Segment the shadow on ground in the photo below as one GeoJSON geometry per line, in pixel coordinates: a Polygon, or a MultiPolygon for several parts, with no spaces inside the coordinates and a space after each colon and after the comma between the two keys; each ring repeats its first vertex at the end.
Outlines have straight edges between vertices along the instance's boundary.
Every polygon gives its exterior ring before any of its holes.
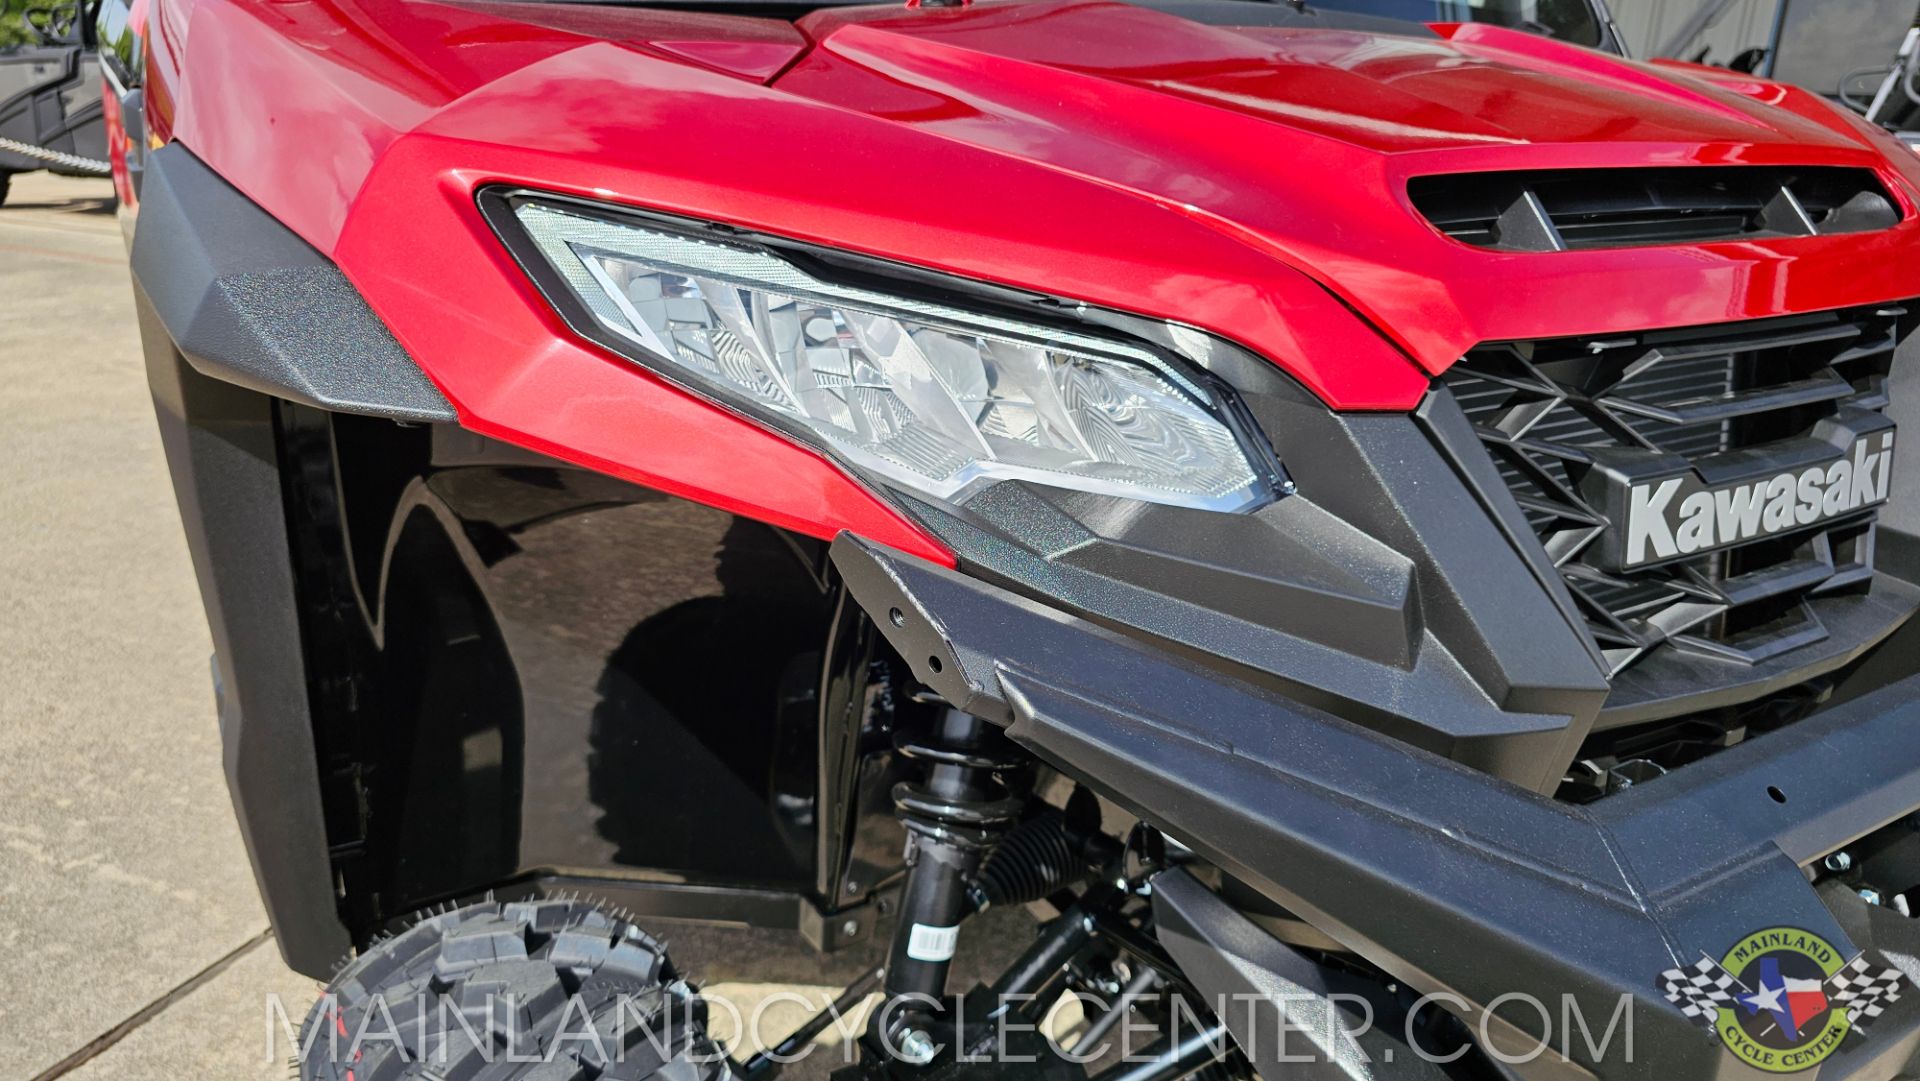
{"type": "MultiPolygon", "coordinates": [[[[16,211],[33,211],[83,215],[110,216],[116,211],[118,202],[109,189],[104,197],[90,193],[56,197],[24,195],[16,191],[10,193],[0,208],[0,214],[16,211]]],[[[20,185],[17,173],[13,184],[20,185]]]]}

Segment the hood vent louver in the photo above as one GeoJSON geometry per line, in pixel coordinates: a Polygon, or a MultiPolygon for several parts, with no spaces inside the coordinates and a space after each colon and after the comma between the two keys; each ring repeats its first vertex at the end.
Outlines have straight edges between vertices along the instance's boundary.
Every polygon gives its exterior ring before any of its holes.
{"type": "Polygon", "coordinates": [[[1417,210],[1446,235],[1475,247],[1518,252],[1548,252],[1870,232],[1891,228],[1901,220],[1901,211],[1871,170],[1831,167],[1701,166],[1697,167],[1513,172],[1416,177],[1409,182],[1409,194],[1417,210]]]}

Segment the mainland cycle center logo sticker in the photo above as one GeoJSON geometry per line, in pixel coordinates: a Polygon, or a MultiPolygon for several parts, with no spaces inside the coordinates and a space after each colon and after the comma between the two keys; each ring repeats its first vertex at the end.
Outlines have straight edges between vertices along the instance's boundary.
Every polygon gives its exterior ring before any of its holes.
{"type": "Polygon", "coordinates": [[[1714,1031],[1737,1058],[1759,1069],[1777,1074],[1810,1070],[1838,1051],[1849,1032],[1861,1031],[1899,998],[1903,977],[1900,971],[1871,964],[1862,953],[1849,959],[1818,935],[1793,927],[1760,930],[1743,938],[1718,961],[1705,956],[1695,965],[1663,972],[1656,985],[1688,1017],[1714,1031]]]}

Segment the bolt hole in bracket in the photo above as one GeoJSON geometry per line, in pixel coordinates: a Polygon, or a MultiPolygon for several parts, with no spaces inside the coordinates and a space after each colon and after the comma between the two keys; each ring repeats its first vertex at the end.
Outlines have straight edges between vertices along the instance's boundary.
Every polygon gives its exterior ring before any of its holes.
{"type": "Polygon", "coordinates": [[[818,952],[831,953],[865,940],[878,928],[898,903],[901,884],[897,881],[884,881],[866,889],[865,897],[851,904],[824,909],[811,902],[801,902],[797,929],[804,941],[818,952]]]}
{"type": "Polygon", "coordinates": [[[874,624],[931,695],[950,705],[1002,727],[1012,718],[1000,696],[992,657],[978,652],[962,654],[949,639],[939,616],[906,590],[887,561],[870,558],[867,543],[846,533],[834,540],[835,564],[847,578],[847,585],[872,615],[874,624]]]}

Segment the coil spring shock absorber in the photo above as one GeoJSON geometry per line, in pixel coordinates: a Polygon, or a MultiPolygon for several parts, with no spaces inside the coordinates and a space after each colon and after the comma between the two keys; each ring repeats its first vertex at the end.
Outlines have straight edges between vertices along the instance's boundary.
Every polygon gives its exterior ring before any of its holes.
{"type": "MultiPolygon", "coordinates": [[[[1007,783],[1025,769],[1028,760],[994,726],[960,710],[949,710],[927,730],[896,734],[896,753],[928,767],[924,781],[897,783],[892,793],[897,813],[908,830],[908,875],[885,978],[888,1000],[910,995],[917,1004],[942,999],[962,917],[971,909],[966,890],[987,853],[1018,818],[1026,799],[1007,783]]],[[[910,1005],[901,1016],[917,1012],[910,1005]]]]}

